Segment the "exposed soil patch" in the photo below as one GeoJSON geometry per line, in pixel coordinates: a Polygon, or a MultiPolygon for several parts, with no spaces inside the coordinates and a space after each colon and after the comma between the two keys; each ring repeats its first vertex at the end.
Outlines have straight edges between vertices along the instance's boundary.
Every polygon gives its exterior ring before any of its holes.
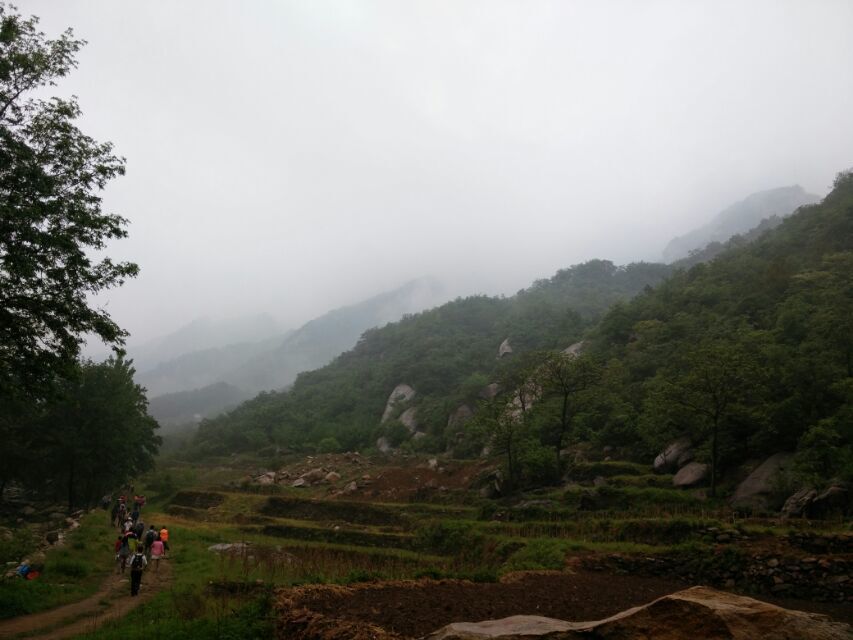
{"type": "MultiPolygon", "coordinates": [[[[513,615],[537,615],[575,621],[602,619],[629,608],[643,604],[692,585],[667,578],[608,574],[580,571],[574,574],[558,573],[539,573],[517,574],[498,584],[478,584],[457,580],[397,582],[356,585],[351,587],[321,586],[281,590],[279,598],[279,637],[291,639],[398,638],[414,638],[422,636],[452,622],[477,621],[502,618],[513,615]]],[[[848,621],[853,615],[845,604],[834,605],[776,599],[765,599],[781,606],[823,613],[842,621],[848,621]]]]}
{"type": "Polygon", "coordinates": [[[299,520],[326,521],[343,521],[353,524],[387,526],[404,526],[408,521],[397,512],[390,509],[368,504],[342,501],[329,502],[279,497],[270,497],[259,510],[262,514],[299,520]]]}

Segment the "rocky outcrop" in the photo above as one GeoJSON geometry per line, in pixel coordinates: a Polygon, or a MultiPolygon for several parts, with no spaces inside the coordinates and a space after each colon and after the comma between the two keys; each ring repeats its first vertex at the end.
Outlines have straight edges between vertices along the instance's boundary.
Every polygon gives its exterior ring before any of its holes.
{"type": "Polygon", "coordinates": [[[447,426],[448,429],[452,429],[460,427],[472,417],[474,413],[470,406],[466,404],[462,404],[452,413],[448,419],[447,426]]]}
{"type": "Polygon", "coordinates": [[[410,401],[415,397],[416,393],[412,387],[404,383],[399,383],[394,389],[389,396],[380,423],[384,423],[392,417],[396,408],[402,404],[410,401]]]}
{"type": "Polygon", "coordinates": [[[512,354],[513,350],[509,342],[509,338],[506,338],[499,347],[497,357],[499,359],[511,354],[512,354]]]}
{"type": "Polygon", "coordinates": [[[783,518],[798,517],[802,517],[806,515],[806,510],[817,495],[817,491],[811,488],[805,488],[796,492],[787,499],[784,504],[781,511],[783,518]]]}
{"type": "Polygon", "coordinates": [[[581,354],[585,345],[585,341],[581,341],[574,343],[562,351],[566,355],[575,357],[581,354]]]}
{"type": "Polygon", "coordinates": [[[752,472],[736,489],[731,500],[731,505],[736,509],[751,511],[764,511],[777,510],[782,504],[774,499],[776,484],[779,474],[789,465],[793,455],[789,453],[777,453],[767,459],[752,472]]]}
{"type": "Polygon", "coordinates": [[[415,434],[417,432],[419,424],[417,420],[417,412],[415,407],[409,407],[399,416],[398,420],[408,429],[411,434],[415,434]]]}
{"type": "Polygon", "coordinates": [[[680,469],[673,478],[673,486],[680,488],[686,488],[695,486],[703,482],[706,478],[709,472],[709,465],[696,462],[690,462],[680,469]]]}
{"type": "Polygon", "coordinates": [[[485,387],[481,390],[479,394],[481,398],[486,399],[491,399],[495,397],[499,393],[500,389],[498,383],[491,383],[485,387]]]}
{"type": "Polygon", "coordinates": [[[691,461],[693,457],[692,450],[692,442],[687,438],[679,438],[668,445],[654,460],[654,470],[658,472],[663,472],[676,470],[685,464],[691,461]]]}
{"type": "Polygon", "coordinates": [[[705,587],[694,587],[658,599],[647,605],[630,609],[603,620],[591,622],[570,622],[537,616],[518,616],[476,623],[453,623],[427,636],[427,640],[480,640],[486,638],[499,638],[503,640],[520,640],[524,638],[547,638],[551,640],[578,638],[620,639],[635,638],[658,638],[662,640],[692,640],[699,638],[722,640],[849,640],[853,631],[850,626],[832,621],[825,616],[786,609],[757,600],[705,587]]]}

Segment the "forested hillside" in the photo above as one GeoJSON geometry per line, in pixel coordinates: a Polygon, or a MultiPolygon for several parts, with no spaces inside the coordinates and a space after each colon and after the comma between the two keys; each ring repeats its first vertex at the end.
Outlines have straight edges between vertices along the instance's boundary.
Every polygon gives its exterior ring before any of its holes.
{"type": "Polygon", "coordinates": [[[353,350],[346,352],[325,368],[301,374],[289,392],[262,394],[225,416],[201,424],[197,440],[197,452],[218,453],[262,447],[273,443],[294,447],[313,444],[332,437],[341,448],[370,447],[379,435],[386,434],[396,443],[407,435],[398,424],[379,427],[388,394],[401,382],[416,389],[419,430],[426,435],[418,445],[431,450],[445,446],[445,429],[449,414],[464,400],[474,401],[502,362],[497,359],[498,347],[506,339],[516,352],[562,348],[578,340],[591,323],[616,301],[628,299],[646,287],[660,282],[670,271],[669,266],[641,263],[618,268],[608,261],[593,261],[561,271],[508,298],[474,297],[461,299],[365,333],[353,350]]]}

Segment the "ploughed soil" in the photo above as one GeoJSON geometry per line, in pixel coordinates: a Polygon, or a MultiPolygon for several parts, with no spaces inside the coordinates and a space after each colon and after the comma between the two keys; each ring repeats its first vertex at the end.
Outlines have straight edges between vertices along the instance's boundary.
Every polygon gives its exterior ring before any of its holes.
{"type": "MultiPolygon", "coordinates": [[[[632,607],[648,603],[662,596],[693,586],[668,578],[610,574],[601,572],[578,571],[574,573],[536,572],[508,575],[502,583],[474,583],[456,580],[393,582],[355,585],[351,587],[326,586],[306,587],[282,590],[278,605],[280,638],[297,638],[416,638],[426,635],[452,622],[472,622],[518,615],[536,615],[574,621],[587,621],[605,618],[632,607]]],[[[840,621],[853,622],[853,608],[848,605],[774,599],[767,600],[780,606],[827,614],[840,621]]]]}

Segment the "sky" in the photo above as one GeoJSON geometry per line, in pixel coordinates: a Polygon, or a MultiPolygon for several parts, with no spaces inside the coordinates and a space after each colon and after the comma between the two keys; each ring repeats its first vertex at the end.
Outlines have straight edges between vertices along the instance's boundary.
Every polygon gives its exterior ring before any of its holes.
{"type": "Polygon", "coordinates": [[[17,0],[21,13],[38,15],[48,36],[70,27],[89,44],[78,55],[79,68],[52,90],[58,95],[77,95],[84,113],[79,127],[98,140],[109,140],[127,160],[127,175],[107,185],[104,208],[129,218],[129,237],[109,247],[109,255],[139,263],[141,276],[97,299],[137,342],[170,332],[198,317],[231,317],[269,312],[288,327],[424,275],[439,278],[453,294],[512,293],[534,280],[586,259],[656,260],[668,240],[708,221],[717,211],[755,191],[794,184],[823,196],[838,171],[853,166],[853,1],[751,1],[470,1],[211,1],[17,0]]]}

